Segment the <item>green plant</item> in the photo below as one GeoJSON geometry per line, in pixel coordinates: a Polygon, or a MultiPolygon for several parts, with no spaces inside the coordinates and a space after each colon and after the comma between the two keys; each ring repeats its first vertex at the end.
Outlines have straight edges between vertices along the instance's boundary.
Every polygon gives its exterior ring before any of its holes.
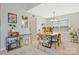
{"type": "Polygon", "coordinates": [[[23,38],[24,37],[20,36],[19,40],[22,40],[23,38]]]}
{"type": "Polygon", "coordinates": [[[14,24],[9,24],[9,25],[11,28],[11,30],[15,29],[16,25],[14,24]]]}
{"type": "Polygon", "coordinates": [[[73,33],[74,32],[70,32],[71,37],[74,38],[74,36],[77,36],[77,32],[73,33]]]}
{"type": "Polygon", "coordinates": [[[47,27],[47,31],[49,32],[53,32],[53,27],[47,27]]]}
{"type": "Polygon", "coordinates": [[[55,27],[42,27],[42,30],[45,32],[53,32],[53,28],[55,27]]]}
{"type": "Polygon", "coordinates": [[[74,33],[72,32],[68,33],[70,34],[73,39],[74,37],[74,33]]]}
{"type": "Polygon", "coordinates": [[[43,32],[46,32],[46,27],[42,27],[43,32]]]}
{"type": "Polygon", "coordinates": [[[21,48],[23,41],[23,37],[21,36],[19,38],[19,42],[21,48]]]}

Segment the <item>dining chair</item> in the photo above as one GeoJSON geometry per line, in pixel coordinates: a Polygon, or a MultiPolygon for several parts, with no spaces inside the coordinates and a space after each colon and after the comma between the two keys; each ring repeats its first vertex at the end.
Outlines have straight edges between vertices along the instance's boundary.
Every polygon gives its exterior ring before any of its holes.
{"type": "Polygon", "coordinates": [[[49,38],[52,38],[48,35],[46,35],[43,40],[43,41],[42,45],[48,48],[51,48],[51,39],[49,38]]]}
{"type": "Polygon", "coordinates": [[[59,48],[60,44],[61,42],[62,44],[61,39],[61,34],[57,34],[59,35],[55,35],[51,37],[52,41],[51,39],[53,45],[54,43],[55,46],[55,50],[58,45],[59,48]]]}
{"type": "Polygon", "coordinates": [[[61,36],[61,35],[60,32],[57,36],[58,47],[59,46],[60,46],[61,43],[62,45],[61,36]]]}
{"type": "Polygon", "coordinates": [[[56,49],[57,39],[57,35],[53,35],[55,36],[51,36],[51,40],[52,44],[56,45],[55,46],[55,50],[56,49]]]}
{"type": "Polygon", "coordinates": [[[50,48],[50,44],[49,41],[50,43],[49,37],[43,34],[38,34],[38,39],[37,37],[38,41],[38,46],[37,46],[39,49],[39,45],[44,46],[49,46],[50,48]]]}

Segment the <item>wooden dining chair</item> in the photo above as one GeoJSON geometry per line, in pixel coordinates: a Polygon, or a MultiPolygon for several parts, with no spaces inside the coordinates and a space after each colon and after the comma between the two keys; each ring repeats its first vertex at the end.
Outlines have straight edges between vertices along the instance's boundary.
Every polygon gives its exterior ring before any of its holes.
{"type": "Polygon", "coordinates": [[[54,44],[56,50],[57,39],[57,35],[53,35],[55,36],[51,36],[51,40],[52,44],[54,44]]]}
{"type": "Polygon", "coordinates": [[[57,44],[59,47],[61,43],[62,44],[61,38],[61,34],[59,33],[57,36],[57,44]]]}
{"type": "MultiPolygon", "coordinates": [[[[48,37],[46,35],[42,34],[39,33],[38,36],[38,47],[39,49],[39,45],[44,46],[49,45],[49,40],[50,41],[48,37]]],[[[50,47],[51,46],[49,46],[49,47],[50,47]]]]}
{"type": "Polygon", "coordinates": [[[37,35],[38,45],[37,43],[37,47],[38,49],[40,44],[41,46],[43,42],[43,38],[44,36],[40,33],[38,33],[37,35]]]}
{"type": "Polygon", "coordinates": [[[59,48],[61,41],[61,34],[56,35],[52,36],[52,44],[55,44],[55,50],[58,45],[59,48]]]}
{"type": "Polygon", "coordinates": [[[51,48],[51,40],[49,35],[46,35],[44,39],[43,40],[43,44],[42,45],[48,48],[51,48]]]}

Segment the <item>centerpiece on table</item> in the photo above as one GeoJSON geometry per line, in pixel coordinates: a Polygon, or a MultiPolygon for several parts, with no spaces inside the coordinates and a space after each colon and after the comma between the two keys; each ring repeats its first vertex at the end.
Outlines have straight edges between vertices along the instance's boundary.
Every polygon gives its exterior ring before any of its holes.
{"type": "Polygon", "coordinates": [[[46,33],[53,33],[53,28],[55,27],[42,27],[43,32],[46,33]]]}

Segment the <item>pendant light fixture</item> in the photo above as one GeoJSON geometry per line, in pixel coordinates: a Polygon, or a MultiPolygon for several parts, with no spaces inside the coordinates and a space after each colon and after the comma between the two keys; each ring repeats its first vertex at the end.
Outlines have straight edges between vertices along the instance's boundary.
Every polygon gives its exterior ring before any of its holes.
{"type": "Polygon", "coordinates": [[[52,17],[51,21],[59,21],[56,19],[55,12],[56,11],[53,11],[53,19],[52,17]]]}

